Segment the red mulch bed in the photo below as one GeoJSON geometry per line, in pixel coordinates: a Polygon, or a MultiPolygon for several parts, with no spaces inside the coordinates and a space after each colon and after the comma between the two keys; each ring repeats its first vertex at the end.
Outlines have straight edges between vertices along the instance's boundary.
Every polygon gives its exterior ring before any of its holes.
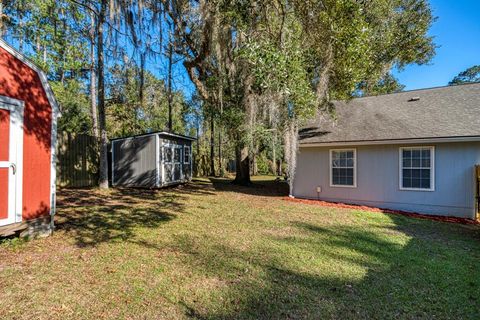
{"type": "Polygon", "coordinates": [[[472,219],[455,217],[451,217],[435,215],[429,215],[418,213],[395,210],[378,208],[374,207],[358,205],[354,205],[342,203],[337,203],[318,200],[300,199],[299,198],[283,197],[286,201],[302,203],[312,205],[317,205],[327,207],[353,209],[372,212],[392,214],[396,214],[410,217],[414,218],[431,220],[452,223],[466,224],[471,225],[480,224],[480,222],[472,219]]]}

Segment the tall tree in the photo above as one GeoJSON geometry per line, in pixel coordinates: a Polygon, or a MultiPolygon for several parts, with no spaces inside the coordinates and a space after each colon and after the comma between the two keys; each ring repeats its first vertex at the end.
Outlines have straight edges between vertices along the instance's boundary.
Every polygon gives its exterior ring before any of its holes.
{"type": "Polygon", "coordinates": [[[173,82],[173,77],[172,73],[173,63],[173,40],[174,42],[173,35],[173,25],[171,21],[168,21],[168,47],[167,51],[168,59],[168,67],[167,82],[168,86],[167,90],[168,100],[168,131],[172,133],[173,125],[172,120],[173,98],[173,88],[172,90],[173,82]]]}
{"type": "MultiPolygon", "coordinates": [[[[106,103],[107,117],[107,130],[110,136],[125,136],[139,134],[152,131],[166,130],[168,121],[168,90],[164,80],[159,78],[147,70],[144,71],[144,80],[142,81],[140,76],[141,72],[141,66],[137,66],[134,60],[126,64],[116,64],[108,69],[109,79],[107,86],[109,89],[109,97],[106,103]],[[144,96],[143,101],[139,100],[138,92],[140,86],[143,86],[144,96]]],[[[186,133],[186,120],[182,115],[187,114],[185,97],[181,91],[173,90],[172,95],[172,131],[182,134],[186,133]]]]}
{"type": "Polygon", "coordinates": [[[374,83],[394,65],[402,66],[411,63],[425,63],[433,56],[434,48],[431,38],[427,36],[428,29],[433,20],[427,0],[397,0],[386,2],[382,0],[365,1],[345,0],[251,1],[237,2],[229,1],[186,1],[176,4],[170,14],[175,22],[177,39],[182,43],[186,59],[184,65],[202,97],[216,105],[214,94],[220,84],[217,65],[225,63],[228,74],[224,89],[226,100],[225,104],[231,115],[229,132],[236,143],[236,155],[237,163],[236,182],[246,184],[250,182],[250,155],[252,151],[253,133],[258,123],[263,121],[265,113],[274,112],[278,130],[284,134],[286,147],[285,155],[289,163],[289,176],[293,181],[295,166],[297,132],[302,120],[313,115],[317,108],[332,99],[346,99],[351,98],[362,81],[374,83]],[[214,42],[220,42],[220,51],[214,49],[214,42]]]}
{"type": "Polygon", "coordinates": [[[97,97],[98,99],[97,90],[97,73],[95,52],[96,40],[96,17],[93,12],[89,12],[90,20],[89,36],[90,46],[90,102],[92,122],[92,129],[94,137],[98,139],[100,138],[98,123],[98,116],[97,97]]]}
{"type": "Polygon", "coordinates": [[[456,85],[460,84],[469,83],[480,82],[480,65],[475,65],[461,72],[450,81],[448,85],[456,85]]]}
{"type": "MultiPolygon", "coordinates": [[[[108,188],[108,134],[107,130],[105,98],[106,94],[105,85],[105,72],[106,64],[105,62],[106,40],[114,56],[122,56],[129,44],[137,49],[141,41],[138,34],[142,33],[144,25],[141,20],[144,8],[143,1],[98,0],[100,1],[82,0],[70,0],[78,6],[86,9],[89,13],[95,15],[95,38],[95,42],[97,86],[96,91],[97,96],[96,101],[96,105],[98,112],[98,131],[100,139],[99,174],[99,184],[100,188],[108,188]]],[[[95,104],[92,99],[92,117],[95,117],[95,104]]],[[[139,96],[142,97],[143,86],[140,86],[139,96]]],[[[142,53],[140,58],[143,59],[142,53]]]]}
{"type": "Polygon", "coordinates": [[[108,136],[106,126],[105,96],[104,55],[104,26],[106,22],[107,6],[107,0],[101,0],[97,16],[96,39],[97,44],[96,48],[97,54],[97,62],[96,60],[98,77],[97,81],[98,101],[98,120],[100,139],[99,175],[99,187],[104,189],[108,188],[108,136]]]}

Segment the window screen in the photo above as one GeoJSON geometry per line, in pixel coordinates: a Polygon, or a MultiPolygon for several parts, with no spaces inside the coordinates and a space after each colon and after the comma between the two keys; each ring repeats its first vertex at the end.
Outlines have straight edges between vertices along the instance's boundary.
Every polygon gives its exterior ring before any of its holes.
{"type": "Polygon", "coordinates": [[[184,163],[189,164],[190,162],[190,148],[189,146],[185,146],[184,151],[184,163]]]}
{"type": "Polygon", "coordinates": [[[172,148],[169,146],[165,146],[164,148],[163,146],[164,154],[164,162],[167,163],[171,163],[172,161],[172,148]]]}
{"type": "Polygon", "coordinates": [[[334,186],[355,186],[355,158],[356,154],[354,149],[350,150],[331,150],[331,184],[334,186]]]}
{"type": "Polygon", "coordinates": [[[432,179],[433,175],[433,163],[432,159],[433,155],[433,148],[429,147],[418,147],[414,148],[401,148],[401,162],[402,166],[401,171],[401,186],[405,189],[424,189],[429,190],[433,189],[433,183],[432,179]]]}
{"type": "Polygon", "coordinates": [[[179,163],[177,162],[181,162],[181,147],[175,147],[174,150],[174,162],[179,163]]]}

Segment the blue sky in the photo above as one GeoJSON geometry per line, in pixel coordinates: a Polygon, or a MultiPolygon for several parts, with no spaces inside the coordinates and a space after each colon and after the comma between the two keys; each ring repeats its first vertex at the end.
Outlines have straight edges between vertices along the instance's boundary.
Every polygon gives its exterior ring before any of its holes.
{"type": "Polygon", "coordinates": [[[406,90],[446,85],[455,75],[471,66],[480,64],[480,0],[432,0],[430,1],[433,12],[437,19],[430,30],[429,34],[435,37],[435,42],[438,47],[436,55],[429,65],[418,66],[416,65],[407,66],[404,70],[394,72],[395,76],[399,79],[402,84],[406,85],[406,90]]]}

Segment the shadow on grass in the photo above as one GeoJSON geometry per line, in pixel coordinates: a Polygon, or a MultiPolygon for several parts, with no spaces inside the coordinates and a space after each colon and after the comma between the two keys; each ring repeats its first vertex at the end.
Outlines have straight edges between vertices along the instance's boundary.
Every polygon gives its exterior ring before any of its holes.
{"type": "Polygon", "coordinates": [[[207,306],[212,301],[192,301],[187,298],[181,302],[188,316],[203,319],[311,319],[334,318],[342,319],[359,318],[476,318],[480,312],[480,279],[475,274],[480,264],[480,247],[475,235],[479,229],[431,222],[416,222],[404,217],[392,217],[393,226],[375,227],[364,229],[358,226],[340,225],[325,227],[303,222],[295,222],[291,225],[297,231],[292,235],[266,239],[247,251],[238,249],[212,238],[200,241],[194,236],[183,236],[176,241],[177,249],[190,256],[187,262],[193,272],[221,279],[225,285],[221,308],[207,306]]]}
{"type": "MultiPolygon", "coordinates": [[[[213,288],[200,284],[191,288],[178,301],[187,316],[200,319],[312,319],[335,318],[341,319],[360,318],[450,318],[475,319],[480,313],[480,278],[478,272],[480,265],[479,226],[466,226],[412,219],[407,217],[390,215],[391,222],[361,221],[353,223],[314,223],[306,221],[286,221],[288,231],[262,235],[243,248],[233,244],[234,234],[226,238],[210,233],[179,233],[169,245],[172,251],[182,253],[175,256],[182,268],[186,268],[191,276],[203,279],[216,279],[219,285],[213,288]]],[[[212,179],[213,185],[207,182],[164,191],[133,189],[118,189],[102,195],[92,190],[66,190],[59,202],[58,227],[72,234],[78,246],[84,247],[112,241],[129,241],[148,248],[164,250],[165,246],[157,247],[155,243],[136,238],[136,228],[155,228],[174,219],[178,213],[184,212],[184,198],[190,194],[207,195],[222,191],[271,196],[283,195],[267,189],[269,182],[259,189],[234,186],[227,180],[212,179]]]]}
{"type": "Polygon", "coordinates": [[[175,193],[169,193],[145,189],[129,189],[125,188],[111,190],[103,194],[98,190],[63,189],[60,193],[55,224],[57,229],[70,233],[79,247],[95,246],[101,243],[115,241],[126,241],[135,242],[136,228],[149,228],[153,229],[175,218],[177,214],[184,212],[183,196],[175,193]]]}
{"type": "Polygon", "coordinates": [[[277,181],[269,179],[255,180],[253,182],[250,186],[242,186],[233,184],[231,179],[223,178],[218,178],[210,177],[209,179],[212,184],[214,189],[218,191],[229,192],[233,192],[240,193],[248,195],[274,197],[288,196],[289,191],[289,187],[287,182],[283,181],[277,181]]]}

